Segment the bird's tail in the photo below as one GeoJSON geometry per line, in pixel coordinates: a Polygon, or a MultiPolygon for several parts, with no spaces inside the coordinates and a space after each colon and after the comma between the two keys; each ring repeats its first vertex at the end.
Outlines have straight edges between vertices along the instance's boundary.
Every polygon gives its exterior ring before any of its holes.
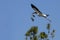
{"type": "Polygon", "coordinates": [[[47,17],[50,15],[46,14],[47,17]]]}

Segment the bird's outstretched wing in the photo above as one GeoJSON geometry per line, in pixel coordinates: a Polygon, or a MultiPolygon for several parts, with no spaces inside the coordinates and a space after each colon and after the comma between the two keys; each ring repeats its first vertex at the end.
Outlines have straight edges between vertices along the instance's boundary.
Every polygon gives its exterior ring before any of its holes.
{"type": "Polygon", "coordinates": [[[31,8],[32,7],[34,11],[39,13],[39,11],[42,15],[42,12],[40,11],[39,10],[35,5],[31,4],[31,8]]]}

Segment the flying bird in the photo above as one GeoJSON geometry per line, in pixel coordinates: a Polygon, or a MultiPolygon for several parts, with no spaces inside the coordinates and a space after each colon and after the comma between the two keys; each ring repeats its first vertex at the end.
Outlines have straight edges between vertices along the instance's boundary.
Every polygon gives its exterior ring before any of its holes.
{"type": "MultiPolygon", "coordinates": [[[[31,4],[32,9],[36,12],[33,13],[32,15],[33,15],[34,18],[35,16],[33,14],[36,14],[40,17],[42,17],[46,18],[50,15],[46,14],[43,14],[35,5],[31,4]]],[[[51,21],[48,19],[47,19],[47,20],[51,21]]]]}

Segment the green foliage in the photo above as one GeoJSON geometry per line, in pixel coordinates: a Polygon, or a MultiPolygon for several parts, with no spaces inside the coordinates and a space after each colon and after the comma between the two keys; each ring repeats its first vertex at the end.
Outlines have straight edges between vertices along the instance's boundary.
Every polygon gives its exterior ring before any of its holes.
{"type": "Polygon", "coordinates": [[[35,35],[34,40],[38,40],[37,35],[36,37],[35,35]]]}
{"type": "Polygon", "coordinates": [[[49,37],[48,36],[45,32],[41,32],[39,37],[42,39],[49,37]]]}
{"type": "Polygon", "coordinates": [[[26,32],[25,36],[30,36],[30,32],[26,32]]]}
{"type": "Polygon", "coordinates": [[[30,36],[30,33],[34,32],[32,33],[36,34],[38,31],[38,27],[36,26],[32,26],[31,29],[30,29],[26,32],[25,36],[30,36]]]}
{"type": "Polygon", "coordinates": [[[30,29],[33,29],[33,33],[36,34],[37,34],[38,30],[38,27],[34,26],[30,29]]]}
{"type": "MultiPolygon", "coordinates": [[[[40,32],[39,37],[38,39],[37,33],[38,31],[38,26],[33,26],[27,31],[25,35],[26,37],[29,36],[30,38],[30,40],[37,40],[40,38],[42,40],[42,39],[47,40],[49,40],[48,36],[49,38],[49,35],[51,35],[52,39],[53,38],[56,36],[54,35],[55,31],[54,28],[51,33],[50,30],[50,24],[48,22],[47,27],[47,29],[50,34],[49,34],[48,34],[44,32],[40,32]],[[31,37],[32,34],[33,37],[31,37]]],[[[27,38],[25,39],[27,40],[27,38]]]]}

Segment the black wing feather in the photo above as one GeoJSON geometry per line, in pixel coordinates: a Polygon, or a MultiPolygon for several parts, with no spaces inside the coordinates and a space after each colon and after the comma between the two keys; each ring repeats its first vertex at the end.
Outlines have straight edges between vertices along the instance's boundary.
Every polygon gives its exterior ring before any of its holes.
{"type": "Polygon", "coordinates": [[[40,11],[39,10],[35,5],[31,4],[31,6],[33,9],[34,10],[37,12],[43,13],[40,11]]]}
{"type": "Polygon", "coordinates": [[[35,7],[32,3],[31,6],[35,11],[39,11],[39,10],[36,6],[35,7]]]}

